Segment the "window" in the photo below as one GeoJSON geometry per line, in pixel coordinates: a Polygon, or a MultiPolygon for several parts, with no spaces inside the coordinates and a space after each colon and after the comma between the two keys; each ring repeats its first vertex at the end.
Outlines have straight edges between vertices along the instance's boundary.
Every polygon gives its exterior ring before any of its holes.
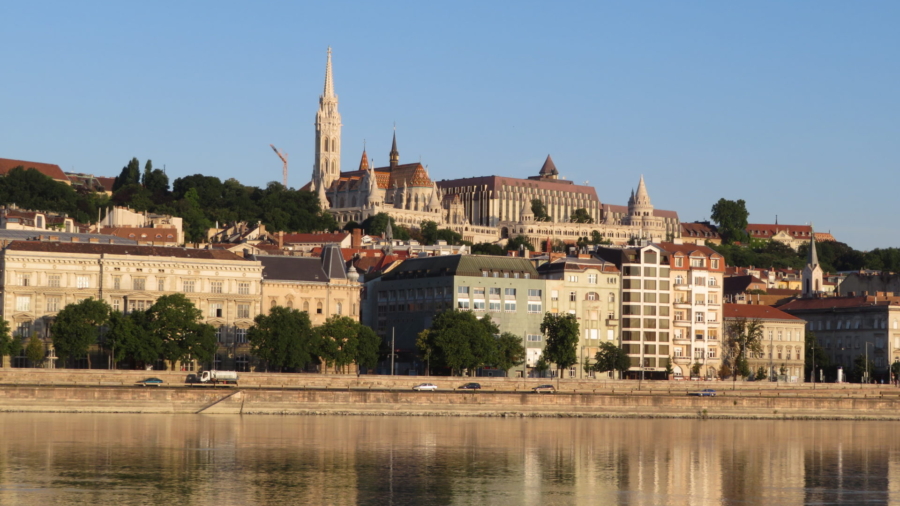
{"type": "Polygon", "coordinates": [[[577,283],[578,281],[578,276],[573,275],[569,275],[571,276],[568,276],[568,281],[572,283],[577,283]]]}
{"type": "Polygon", "coordinates": [[[113,311],[120,312],[121,312],[121,299],[113,299],[112,302],[112,307],[113,311]]]}
{"type": "Polygon", "coordinates": [[[476,311],[484,311],[485,309],[485,302],[482,300],[478,300],[473,302],[473,309],[476,311]]]}
{"type": "Polygon", "coordinates": [[[599,299],[598,293],[594,292],[588,292],[586,296],[586,300],[591,301],[595,301],[599,299]]]}
{"type": "Polygon", "coordinates": [[[211,318],[223,318],[223,303],[211,303],[209,313],[211,318]]]}
{"type": "Polygon", "coordinates": [[[551,300],[554,301],[558,301],[559,297],[559,293],[558,290],[552,290],[551,293],[551,300]]]}
{"type": "Polygon", "coordinates": [[[614,293],[610,293],[608,299],[610,300],[608,301],[612,303],[616,302],[616,296],[614,293]]]}
{"type": "Polygon", "coordinates": [[[588,274],[587,279],[589,284],[597,284],[598,280],[598,275],[596,274],[588,274]]]}
{"type": "Polygon", "coordinates": [[[484,277],[488,277],[489,274],[488,271],[482,271],[482,276],[484,277]]]}
{"type": "Polygon", "coordinates": [[[235,343],[242,344],[247,342],[247,329],[241,328],[237,328],[235,331],[235,343]]]}
{"type": "Polygon", "coordinates": [[[541,302],[528,301],[527,309],[528,313],[541,313],[542,311],[542,306],[541,302]]]}
{"type": "Polygon", "coordinates": [[[717,349],[715,348],[710,348],[708,351],[708,358],[712,359],[716,358],[717,354],[717,349]]]}
{"type": "Polygon", "coordinates": [[[691,267],[701,267],[701,268],[705,266],[705,259],[703,258],[692,258],[691,257],[690,262],[691,267]]]}
{"type": "Polygon", "coordinates": [[[695,316],[696,316],[696,322],[700,322],[700,323],[704,322],[704,313],[702,312],[697,312],[695,316]]]}
{"type": "Polygon", "coordinates": [[[507,312],[515,312],[516,310],[516,302],[514,301],[505,301],[504,304],[504,311],[507,312]]]}
{"type": "Polygon", "coordinates": [[[343,304],[340,302],[339,301],[336,305],[336,314],[338,315],[342,315],[343,313],[343,304]]]}
{"type": "Polygon", "coordinates": [[[16,296],[16,311],[31,311],[31,296],[16,296]]]}
{"type": "Polygon", "coordinates": [[[538,289],[529,289],[528,292],[528,296],[531,297],[541,297],[542,295],[542,290],[538,289]]]}
{"type": "Polygon", "coordinates": [[[473,295],[477,298],[483,298],[485,294],[485,288],[483,287],[477,287],[473,289],[473,295]]]}
{"type": "Polygon", "coordinates": [[[618,278],[613,277],[609,277],[608,279],[607,277],[607,283],[610,284],[617,284],[618,282],[618,278]]]}
{"type": "Polygon", "coordinates": [[[470,309],[470,301],[468,300],[458,300],[458,304],[457,309],[463,310],[467,310],[470,309]]]}
{"type": "Polygon", "coordinates": [[[113,289],[116,290],[120,290],[121,288],[121,276],[114,276],[113,279],[113,289]]]}
{"type": "Polygon", "coordinates": [[[719,269],[719,259],[712,259],[711,262],[711,268],[714,269],[719,269]]]}
{"type": "MultiPolygon", "coordinates": [[[[250,314],[250,304],[237,304],[237,318],[249,319],[250,314]]],[[[304,310],[308,310],[308,303],[305,302],[306,309],[304,310]]]]}
{"type": "Polygon", "coordinates": [[[680,257],[676,257],[675,260],[675,266],[678,267],[683,267],[683,258],[680,257]]]}
{"type": "Polygon", "coordinates": [[[467,295],[469,294],[469,287],[467,286],[458,286],[457,288],[457,292],[458,294],[467,295]]]}
{"type": "Polygon", "coordinates": [[[675,285],[683,285],[684,283],[684,277],[683,279],[682,275],[677,275],[675,281],[675,285]]]}
{"type": "Polygon", "coordinates": [[[47,303],[46,312],[58,312],[61,300],[60,297],[47,297],[47,303]]]}
{"type": "Polygon", "coordinates": [[[216,338],[217,342],[221,343],[225,343],[225,338],[227,334],[226,327],[222,326],[221,326],[216,329],[216,338]]]}
{"type": "Polygon", "coordinates": [[[494,312],[500,312],[501,310],[501,303],[492,301],[490,302],[489,303],[489,311],[494,312]]]}
{"type": "Polygon", "coordinates": [[[195,281],[193,280],[184,280],[183,283],[183,291],[186,293],[190,293],[195,292],[195,281]]]}
{"type": "Polygon", "coordinates": [[[539,334],[527,334],[527,342],[539,342],[543,341],[543,336],[539,334]]]}
{"type": "Polygon", "coordinates": [[[308,301],[304,301],[303,303],[302,310],[305,312],[309,313],[309,303],[308,301]]]}
{"type": "Polygon", "coordinates": [[[165,291],[165,279],[163,278],[157,278],[158,289],[156,290],[161,291],[165,291]]]}
{"type": "Polygon", "coordinates": [[[213,281],[210,285],[210,289],[211,293],[219,293],[219,294],[223,293],[223,283],[220,281],[213,281]]]}
{"type": "Polygon", "coordinates": [[[516,289],[514,288],[507,288],[504,290],[504,294],[507,296],[511,296],[515,297],[516,295],[516,289]]]}
{"type": "Polygon", "coordinates": [[[489,295],[494,296],[499,296],[501,292],[499,287],[492,287],[490,288],[489,289],[489,295]]]}
{"type": "Polygon", "coordinates": [[[80,275],[76,277],[76,287],[80,289],[84,289],[89,288],[89,276],[81,275],[80,275]]]}
{"type": "Polygon", "coordinates": [[[60,287],[60,275],[49,275],[48,278],[48,286],[51,287],[60,287]]]}
{"type": "Polygon", "coordinates": [[[135,290],[145,290],[145,278],[133,278],[132,282],[134,291],[135,290]]]}
{"type": "Polygon", "coordinates": [[[21,274],[21,273],[17,275],[17,284],[20,286],[29,286],[30,284],[30,274],[21,274]]]}
{"type": "Polygon", "coordinates": [[[317,305],[316,310],[316,314],[323,314],[323,306],[321,302],[318,302],[317,305]]]}
{"type": "Polygon", "coordinates": [[[249,295],[250,293],[250,283],[246,282],[239,282],[238,285],[238,293],[241,295],[249,295]]]}
{"type": "Polygon", "coordinates": [[[571,302],[575,302],[577,299],[577,293],[574,291],[570,291],[569,294],[569,301],[571,302]]]}

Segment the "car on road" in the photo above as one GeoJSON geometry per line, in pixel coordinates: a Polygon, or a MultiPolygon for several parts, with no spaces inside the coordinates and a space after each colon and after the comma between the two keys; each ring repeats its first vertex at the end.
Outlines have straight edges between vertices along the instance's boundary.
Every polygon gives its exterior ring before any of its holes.
{"type": "Polygon", "coordinates": [[[556,391],[555,387],[550,384],[541,385],[537,386],[532,389],[534,393],[555,393],[556,391]]]}
{"type": "Polygon", "coordinates": [[[459,389],[474,390],[478,390],[482,388],[480,384],[476,383],[472,382],[474,383],[468,383],[458,387],[459,389]]]}
{"type": "Polygon", "coordinates": [[[692,396],[711,397],[716,396],[716,391],[713,389],[703,389],[703,390],[695,392],[690,392],[686,395],[692,396]]]}
{"type": "Polygon", "coordinates": [[[439,388],[434,384],[430,383],[422,383],[413,387],[413,390],[418,391],[435,391],[439,388]]]}
{"type": "Polygon", "coordinates": [[[161,379],[153,377],[154,378],[147,378],[136,383],[138,385],[146,387],[147,386],[159,386],[165,382],[161,379]]]}

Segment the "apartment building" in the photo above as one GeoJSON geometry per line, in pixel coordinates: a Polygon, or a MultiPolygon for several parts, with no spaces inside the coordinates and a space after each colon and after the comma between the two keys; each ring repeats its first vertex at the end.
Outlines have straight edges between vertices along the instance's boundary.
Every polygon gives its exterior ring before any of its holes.
{"type": "Polygon", "coordinates": [[[736,304],[725,304],[723,308],[725,331],[727,332],[730,324],[739,320],[751,321],[758,320],[762,325],[762,352],[747,355],[748,365],[754,375],[761,368],[765,370],[767,378],[793,382],[804,382],[804,332],[806,324],[804,320],[773,307],[764,305],[736,304]]]}
{"type": "Polygon", "coordinates": [[[620,270],[612,263],[588,254],[563,257],[544,264],[537,269],[541,276],[547,283],[546,289],[549,294],[547,312],[554,313],[571,313],[577,316],[581,334],[577,350],[579,361],[576,371],[570,371],[570,375],[581,378],[594,375],[585,373],[583,365],[587,361],[592,363],[601,343],[610,342],[619,345],[619,322],[620,270]]]}
{"type": "MultiPolygon", "coordinates": [[[[163,294],[184,293],[202,313],[206,322],[215,327],[220,342],[245,336],[260,308],[262,267],[258,261],[246,260],[228,251],[108,244],[14,241],[0,252],[0,268],[3,274],[0,284],[0,310],[17,337],[25,338],[35,332],[43,339],[49,340],[49,327],[57,313],[67,305],[90,297],[106,301],[114,311],[146,310],[163,294]]],[[[182,365],[191,371],[197,364],[192,363],[182,365]]],[[[95,364],[107,365],[101,360],[95,360],[95,364]]]]}
{"type": "MultiPolygon", "coordinates": [[[[473,311],[478,318],[489,315],[502,332],[509,332],[522,337],[527,353],[527,364],[509,373],[515,375],[531,374],[543,350],[544,340],[540,327],[546,307],[546,284],[527,258],[470,255],[447,255],[407,259],[375,281],[368,282],[363,322],[371,327],[397,350],[394,374],[423,373],[425,365],[420,358],[415,343],[419,333],[430,327],[437,313],[450,309],[473,311]]],[[[485,370],[486,375],[504,375],[503,371],[485,370]]]]}

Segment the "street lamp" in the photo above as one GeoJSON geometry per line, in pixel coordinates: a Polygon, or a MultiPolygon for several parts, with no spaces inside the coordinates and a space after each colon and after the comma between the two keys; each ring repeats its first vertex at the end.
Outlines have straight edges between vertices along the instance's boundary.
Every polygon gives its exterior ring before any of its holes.
{"type": "Polygon", "coordinates": [[[867,384],[869,381],[869,372],[868,349],[868,345],[872,345],[873,347],[873,356],[875,347],[873,342],[865,342],[865,379],[867,384]]]}

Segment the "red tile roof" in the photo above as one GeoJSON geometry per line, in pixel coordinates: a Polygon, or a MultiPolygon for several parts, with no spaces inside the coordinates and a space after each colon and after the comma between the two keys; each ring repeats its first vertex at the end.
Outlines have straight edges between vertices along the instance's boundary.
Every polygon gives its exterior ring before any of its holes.
{"type": "Polygon", "coordinates": [[[134,227],[133,227],[117,227],[113,228],[103,228],[98,232],[105,235],[112,235],[123,238],[135,240],[141,242],[166,242],[174,244],[177,243],[177,230],[173,228],[134,227]]]}
{"type": "Polygon", "coordinates": [[[151,246],[81,243],[43,242],[31,241],[14,241],[7,246],[6,251],[21,251],[82,254],[98,254],[150,256],[167,257],[190,258],[212,260],[243,260],[243,258],[230,251],[151,246]]]}
{"type": "Polygon", "coordinates": [[[96,177],[96,179],[102,187],[104,191],[109,192],[113,192],[113,186],[115,181],[115,177],[96,177]]]}
{"type": "Polygon", "coordinates": [[[698,237],[719,238],[719,234],[716,227],[706,223],[687,223],[681,222],[681,232],[683,237],[698,237]]]}
{"type": "Polygon", "coordinates": [[[58,165],[36,162],[0,158],[0,175],[5,175],[14,168],[21,166],[27,170],[32,168],[45,175],[53,179],[61,182],[70,183],[69,179],[58,165]]]}
{"type": "Polygon", "coordinates": [[[803,321],[802,319],[791,315],[773,307],[764,305],[738,304],[723,304],[723,318],[738,318],[759,319],[764,320],[768,319],[787,320],[803,321]]]}
{"type": "Polygon", "coordinates": [[[812,232],[812,228],[807,225],[792,225],[770,224],[748,224],[746,230],[753,238],[769,238],[784,230],[791,236],[795,238],[809,238],[812,232]]]}
{"type": "Polygon", "coordinates": [[[848,308],[880,305],[896,305],[900,304],[900,297],[896,297],[855,296],[853,297],[830,297],[820,298],[798,299],[793,300],[783,305],[778,308],[785,311],[797,310],[795,311],[841,308],[848,308]]]}
{"type": "Polygon", "coordinates": [[[316,244],[337,243],[346,240],[350,233],[348,232],[342,232],[338,233],[323,233],[319,234],[309,233],[286,233],[283,237],[283,244],[316,244]]]}

